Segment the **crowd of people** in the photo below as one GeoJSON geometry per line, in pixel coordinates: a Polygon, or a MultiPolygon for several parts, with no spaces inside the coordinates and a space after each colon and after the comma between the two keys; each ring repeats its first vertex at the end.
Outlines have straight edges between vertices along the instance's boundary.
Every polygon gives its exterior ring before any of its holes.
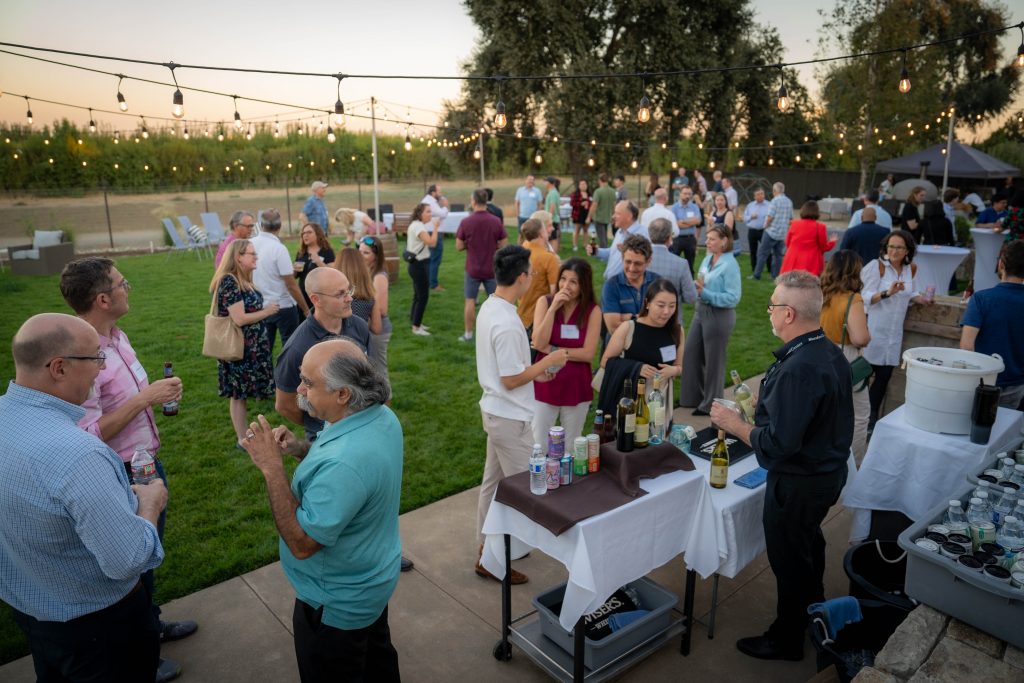
{"type": "MultiPolygon", "coordinates": [[[[823,597],[821,522],[845,483],[849,453],[860,464],[902,346],[903,323],[909,306],[933,304],[915,285],[917,245],[955,242],[954,193],[929,204],[924,187],[912,190],[897,220],[879,205],[886,188],[869,192],[842,239],[828,235],[815,200],[803,203],[796,220],[782,182],[772,184],[770,202],[759,187],[743,209],[730,178],[715,170],[710,189],[701,173],[679,170],[665,188],[651,176],[643,209],[629,199],[623,176],[598,175],[594,192],[583,178],[568,196],[573,256],[561,259],[561,180],[549,175],[542,192],[531,174],[514,195],[518,243],[514,245],[490,190],[476,189],[454,239],[457,251],[465,251],[462,342],[474,343],[486,450],[476,521],[481,553],[483,522],[500,479],[524,471],[532,448],[560,423],[568,444],[583,433],[596,394],[592,366],[600,358],[599,407],[612,413],[627,381],[645,380],[665,393],[663,424],[671,424],[678,377],[680,406],[712,419],[754,449],[773,493],[763,513],[769,561],[777,580],[778,617],[764,635],[740,640],[739,650],[765,660],[802,658],[803,608],[823,597]],[[740,216],[746,225],[753,280],[768,269],[777,283],[767,306],[768,324],[782,343],[762,383],[753,425],[714,400],[724,395],[727,351],[743,292],[736,229],[740,216]],[[863,356],[872,376],[853,384],[851,368],[863,356]],[[695,307],[687,335],[682,310],[688,303],[695,307]],[[594,263],[607,262],[597,283],[594,263]],[[705,253],[696,265],[702,235],[705,253]]],[[[379,226],[362,213],[335,215],[344,242],[335,251],[324,198],[327,184],[317,181],[301,213],[302,227],[294,257],[280,239],[281,215],[275,210],[233,213],[209,286],[211,315],[230,319],[242,332],[241,358],[217,361],[219,394],[227,400],[237,448],[247,453],[266,481],[269,503],[281,541],[282,566],[296,593],[293,626],[296,656],[303,681],[341,672],[352,679],[398,680],[398,655],[390,641],[387,606],[401,572],[413,567],[402,555],[398,527],[403,451],[402,427],[389,406],[390,281],[379,226]],[[303,437],[247,413],[249,399],[271,399],[283,420],[303,427],[303,437]],[[283,453],[301,461],[290,481],[282,463],[283,453]],[[279,333],[282,351],[271,356],[279,333]]],[[[181,673],[180,665],[160,657],[160,643],[189,636],[199,627],[194,621],[163,622],[153,599],[153,569],[162,562],[167,484],[152,407],[180,399],[182,380],[172,377],[151,381],[117,322],[128,312],[129,283],[107,258],[86,257],[66,266],[59,289],[75,315],[45,312],[24,322],[13,341],[16,377],[0,400],[0,513],[11,520],[37,508],[39,526],[4,525],[0,533],[0,593],[28,638],[40,680],[83,666],[98,680],[169,681],[181,673]],[[155,456],[153,483],[134,483],[133,455],[141,447],[155,456]],[[81,637],[84,628],[112,633],[100,646],[81,637]],[[40,429],[10,429],[27,421],[40,429]]],[[[1024,352],[1013,342],[1023,330],[1024,284],[1024,194],[1018,192],[979,210],[976,225],[1004,234],[999,286],[972,296],[964,321],[962,348],[1002,355],[1007,368],[998,378],[1005,406],[1017,408],[1024,393],[1024,352]]],[[[411,334],[432,336],[424,320],[431,293],[444,291],[438,276],[448,202],[435,183],[413,210],[403,254],[412,286],[411,334]]],[[[529,579],[509,568],[513,584],[529,579]]],[[[493,579],[478,559],[475,573],[493,579]]]]}

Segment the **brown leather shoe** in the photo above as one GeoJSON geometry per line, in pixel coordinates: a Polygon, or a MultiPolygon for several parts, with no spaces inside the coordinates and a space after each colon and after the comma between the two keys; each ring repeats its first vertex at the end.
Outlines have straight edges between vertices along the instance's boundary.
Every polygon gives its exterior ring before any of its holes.
{"type": "MultiPolygon", "coordinates": [[[[511,585],[519,585],[527,583],[529,579],[526,575],[514,569],[510,569],[511,585]]],[[[499,582],[503,581],[491,573],[481,565],[479,561],[475,564],[475,573],[482,578],[489,578],[499,582]]]]}

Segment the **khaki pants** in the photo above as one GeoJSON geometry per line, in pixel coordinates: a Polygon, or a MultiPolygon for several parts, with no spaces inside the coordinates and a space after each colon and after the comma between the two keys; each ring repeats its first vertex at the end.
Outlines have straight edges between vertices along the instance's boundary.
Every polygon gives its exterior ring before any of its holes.
{"type": "Polygon", "coordinates": [[[478,539],[482,544],[484,537],[481,530],[497,486],[501,479],[528,470],[530,456],[532,451],[533,439],[531,422],[502,418],[482,411],[483,428],[487,435],[486,457],[479,497],[477,519],[478,539]]]}

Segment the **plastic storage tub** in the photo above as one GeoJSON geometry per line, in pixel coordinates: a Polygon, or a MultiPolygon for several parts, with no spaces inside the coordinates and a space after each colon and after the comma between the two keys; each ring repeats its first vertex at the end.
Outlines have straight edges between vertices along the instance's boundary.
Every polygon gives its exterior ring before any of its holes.
{"type": "Polygon", "coordinates": [[[966,570],[940,554],[927,551],[916,545],[914,541],[924,535],[928,526],[941,520],[948,504],[942,504],[934,509],[923,521],[916,523],[903,532],[898,539],[899,544],[907,553],[906,593],[913,598],[1011,644],[1024,649],[1024,590],[997,581],[979,573],[966,570]]]}
{"type": "MultiPolygon", "coordinates": [[[[648,615],[599,640],[585,639],[584,664],[592,672],[615,660],[621,655],[670,627],[672,623],[671,611],[678,602],[678,597],[647,578],[642,578],[628,584],[637,591],[643,609],[651,610],[648,615]]],[[[574,649],[573,633],[564,630],[559,623],[559,613],[552,610],[561,606],[567,584],[563,583],[535,597],[532,602],[538,611],[542,634],[571,655],[574,649]]]]}
{"type": "Polygon", "coordinates": [[[938,347],[919,347],[906,350],[902,356],[906,370],[905,415],[908,423],[920,429],[934,433],[969,434],[971,429],[971,413],[975,389],[982,378],[986,384],[994,385],[998,374],[1004,370],[1002,359],[996,354],[989,356],[959,349],[938,347]],[[977,368],[956,368],[951,365],[956,361],[962,361],[977,368]],[[941,366],[918,360],[919,358],[943,361],[941,366]]]}

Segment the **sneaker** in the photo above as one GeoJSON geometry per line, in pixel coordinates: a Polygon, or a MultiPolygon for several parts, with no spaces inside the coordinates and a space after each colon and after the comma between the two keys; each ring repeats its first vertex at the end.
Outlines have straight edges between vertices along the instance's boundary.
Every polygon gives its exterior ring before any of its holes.
{"type": "Polygon", "coordinates": [[[416,335],[423,336],[431,336],[431,333],[421,326],[422,327],[414,327],[411,332],[416,335]]]}
{"type": "Polygon", "coordinates": [[[181,674],[181,667],[175,662],[171,660],[160,658],[155,678],[156,683],[165,683],[177,679],[181,674]]]}
{"type": "Polygon", "coordinates": [[[430,331],[430,327],[424,324],[422,324],[421,323],[420,328],[427,331],[430,331]]]}
{"type": "Polygon", "coordinates": [[[577,252],[578,251],[578,247],[577,246],[573,246],[572,250],[573,252],[577,252]]]}
{"type": "Polygon", "coordinates": [[[463,333],[465,334],[458,336],[458,341],[463,342],[469,342],[473,340],[473,335],[470,333],[463,333]]]}
{"type": "Polygon", "coordinates": [[[756,277],[753,275],[749,275],[745,278],[748,280],[760,280],[760,277],[756,277]]]}

